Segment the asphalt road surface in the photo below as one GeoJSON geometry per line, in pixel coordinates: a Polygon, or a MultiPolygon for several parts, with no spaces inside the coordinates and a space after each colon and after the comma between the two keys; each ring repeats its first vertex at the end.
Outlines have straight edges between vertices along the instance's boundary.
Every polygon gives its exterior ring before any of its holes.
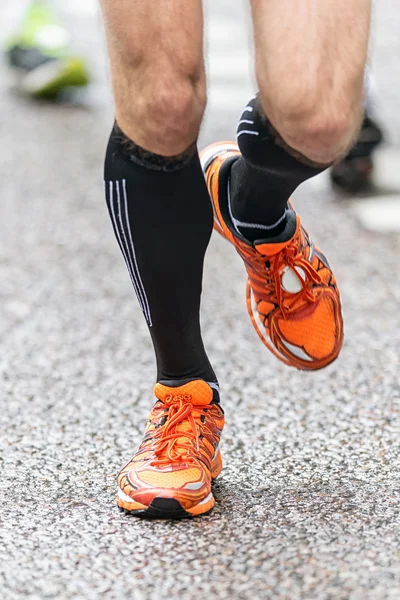
{"type": "MultiPolygon", "coordinates": [[[[5,599],[176,599],[383,600],[400,598],[400,444],[400,326],[399,235],[394,231],[376,232],[364,227],[351,199],[340,199],[332,193],[324,176],[297,191],[294,200],[306,226],[331,260],[341,285],[348,335],[338,363],[317,374],[302,374],[279,364],[260,344],[245,310],[243,265],[228,244],[214,235],[207,258],[202,317],[205,342],[220,379],[227,423],[223,441],[225,468],[214,491],[218,502],[212,515],[186,522],[145,522],[120,514],[115,506],[115,474],[139,443],[152,398],[155,369],[150,340],[107,217],[102,188],[102,158],[113,117],[100,20],[87,4],[73,2],[67,16],[95,71],[95,80],[85,107],[36,105],[13,94],[11,78],[4,66],[0,67],[0,183],[0,596],[5,599]]],[[[254,88],[249,72],[248,19],[239,2],[208,2],[211,102],[202,135],[203,142],[232,136],[241,109],[254,88]]],[[[374,201],[375,215],[388,190],[395,211],[400,190],[396,146],[400,139],[399,98],[399,12],[395,2],[377,2],[373,38],[373,63],[377,86],[376,97],[389,142],[381,156],[377,175],[386,189],[374,201]]],[[[10,7],[0,6],[0,33],[5,34],[10,22],[10,7]]]]}

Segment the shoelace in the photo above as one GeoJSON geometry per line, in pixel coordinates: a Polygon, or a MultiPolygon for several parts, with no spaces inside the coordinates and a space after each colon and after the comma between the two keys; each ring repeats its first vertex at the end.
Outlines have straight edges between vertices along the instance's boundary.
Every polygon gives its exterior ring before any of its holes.
{"type": "Polygon", "coordinates": [[[248,268],[249,276],[252,286],[260,297],[264,300],[271,303],[278,304],[285,319],[304,302],[315,303],[317,299],[313,293],[310,284],[319,284],[322,280],[320,276],[306,259],[298,248],[295,242],[285,248],[275,257],[267,257],[258,253],[243,257],[248,268]],[[281,275],[282,271],[285,267],[289,267],[297,277],[302,289],[298,292],[294,294],[285,291],[282,286],[281,275]],[[292,297],[292,301],[291,306],[283,306],[283,299],[285,295],[288,298],[292,297]],[[297,270],[297,267],[302,269],[305,274],[306,278],[302,278],[297,270]],[[269,269],[266,265],[267,261],[270,264],[269,269]],[[254,257],[257,261],[255,264],[254,257]]]}
{"type": "Polygon", "coordinates": [[[150,462],[153,466],[170,463],[171,461],[192,459],[191,451],[195,448],[200,453],[198,425],[195,419],[195,413],[199,417],[204,414],[204,408],[197,407],[188,402],[180,401],[169,405],[169,408],[166,422],[152,435],[152,440],[156,445],[152,450],[157,457],[150,462]],[[185,420],[187,420],[191,428],[185,431],[177,430],[177,426],[185,420]],[[178,452],[177,443],[179,439],[179,449],[185,449],[187,452],[178,452]],[[180,438],[186,438],[196,443],[184,442],[180,438]]]}

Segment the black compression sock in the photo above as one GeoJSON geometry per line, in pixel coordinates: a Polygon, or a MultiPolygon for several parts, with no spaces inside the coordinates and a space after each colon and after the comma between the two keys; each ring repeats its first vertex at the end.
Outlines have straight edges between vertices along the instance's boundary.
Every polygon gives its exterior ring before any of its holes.
{"type": "Polygon", "coordinates": [[[152,336],[158,367],[157,380],[183,380],[199,378],[209,382],[216,382],[216,377],[205,352],[200,332],[199,313],[204,257],[211,234],[213,221],[212,210],[195,144],[180,156],[169,158],[158,156],[144,150],[128,139],[116,124],[110,138],[105,163],[105,181],[107,202],[115,233],[128,267],[132,282],[152,336]]]}
{"type": "Polygon", "coordinates": [[[252,99],[242,113],[238,128],[238,142],[242,155],[232,166],[230,180],[230,199],[234,225],[244,237],[252,241],[257,239],[277,236],[285,227],[285,213],[289,197],[301,183],[325,170],[329,165],[324,166],[315,164],[288,147],[272,127],[264,114],[258,97],[252,99]]]}

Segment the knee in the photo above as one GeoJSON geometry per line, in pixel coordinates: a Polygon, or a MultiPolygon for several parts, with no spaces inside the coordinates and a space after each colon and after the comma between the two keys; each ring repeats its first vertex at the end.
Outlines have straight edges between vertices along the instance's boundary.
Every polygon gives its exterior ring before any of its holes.
{"type": "Polygon", "coordinates": [[[361,123],[363,111],[361,101],[357,107],[350,107],[349,103],[332,99],[324,100],[320,98],[313,99],[308,96],[303,100],[280,102],[272,112],[271,121],[281,136],[290,147],[294,149],[313,162],[320,164],[330,164],[334,162],[346,153],[354,141],[361,123]]]}
{"type": "Polygon", "coordinates": [[[177,77],[170,80],[160,80],[153,86],[151,92],[142,97],[140,117],[146,125],[146,133],[150,141],[155,140],[167,150],[176,155],[184,151],[197,138],[206,103],[205,87],[195,85],[190,78],[177,77]]]}
{"type": "Polygon", "coordinates": [[[178,155],[184,151],[196,140],[206,105],[206,93],[205,78],[201,69],[192,72],[184,73],[172,68],[168,65],[165,69],[153,68],[151,65],[141,72],[131,72],[123,94],[119,98],[116,92],[116,105],[117,120],[122,128],[137,144],[154,153],[167,156],[178,155]]]}
{"type": "Polygon", "coordinates": [[[318,111],[306,118],[299,118],[289,115],[284,126],[281,134],[290,146],[315,163],[327,165],[333,163],[345,154],[351,147],[361,122],[361,109],[358,115],[347,115],[336,111],[328,114],[318,111]]]}

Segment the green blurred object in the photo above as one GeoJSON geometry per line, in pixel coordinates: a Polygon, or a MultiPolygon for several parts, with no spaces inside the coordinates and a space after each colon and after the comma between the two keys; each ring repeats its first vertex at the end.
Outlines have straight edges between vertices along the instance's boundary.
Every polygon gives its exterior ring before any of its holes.
{"type": "Polygon", "coordinates": [[[34,0],[30,4],[18,29],[8,42],[6,52],[10,66],[17,71],[19,75],[18,86],[20,90],[29,95],[37,98],[56,99],[67,89],[85,87],[89,82],[89,73],[83,58],[72,53],[70,36],[68,32],[59,22],[47,4],[42,0],[34,0]]]}

